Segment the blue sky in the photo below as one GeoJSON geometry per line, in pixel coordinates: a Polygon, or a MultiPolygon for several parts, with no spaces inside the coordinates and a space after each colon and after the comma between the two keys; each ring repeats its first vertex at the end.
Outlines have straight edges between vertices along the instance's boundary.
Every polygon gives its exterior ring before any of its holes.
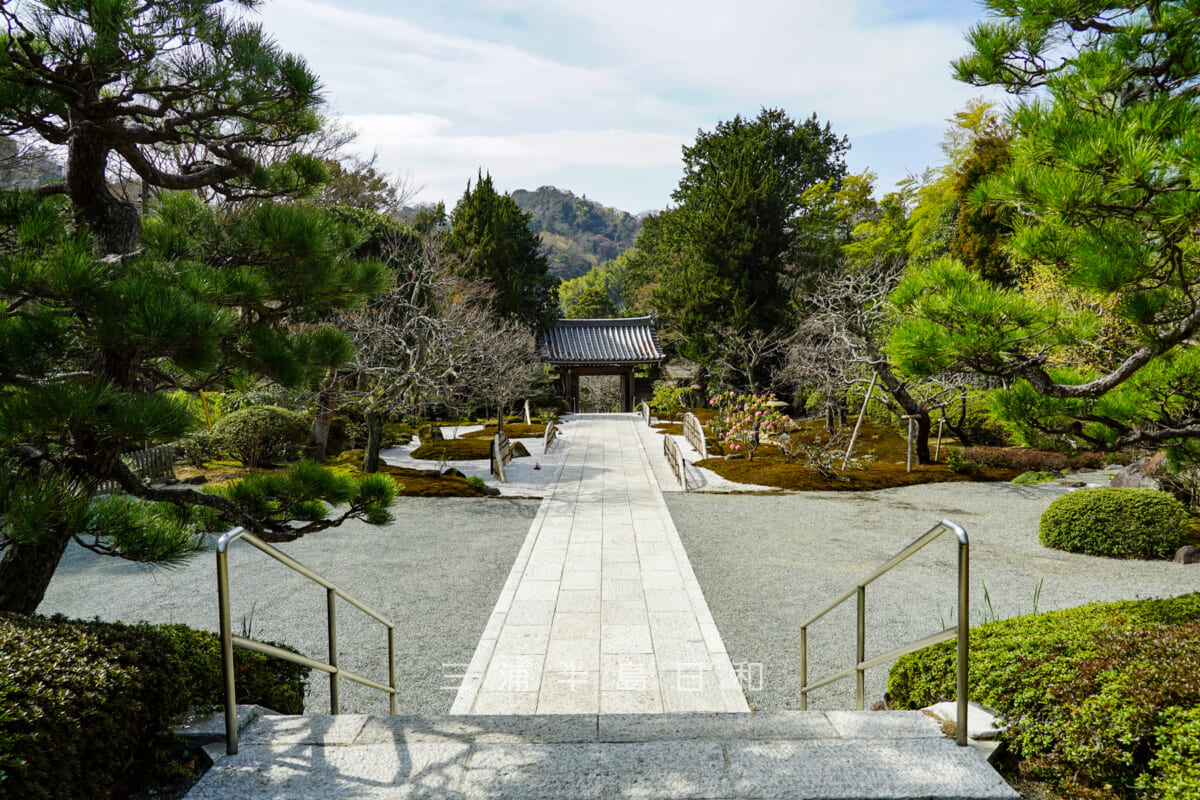
{"type": "Polygon", "coordinates": [[[689,0],[424,0],[275,0],[260,9],[263,25],[285,49],[301,53],[322,78],[331,110],[360,131],[355,147],[420,190],[415,201],[454,204],[478,169],[488,170],[503,191],[551,184],[633,213],[666,207],[682,172],[681,150],[696,134],[738,114],[753,116],[763,107],[781,107],[797,120],[815,114],[852,142],[847,159],[852,170],[873,169],[882,192],[907,175],[938,163],[945,120],[981,91],[952,80],[948,62],[967,51],[963,35],[982,13],[974,3],[944,0],[790,0],[689,0]]]}

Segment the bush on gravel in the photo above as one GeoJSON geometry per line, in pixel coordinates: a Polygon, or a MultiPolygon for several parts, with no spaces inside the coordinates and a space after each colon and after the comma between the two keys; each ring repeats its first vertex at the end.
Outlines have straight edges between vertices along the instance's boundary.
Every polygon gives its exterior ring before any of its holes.
{"type": "Polygon", "coordinates": [[[1190,516],[1185,505],[1169,494],[1153,489],[1131,488],[1099,488],[1078,491],[1056,499],[1043,513],[1039,527],[1039,541],[1045,546],[1067,551],[1102,556],[1145,559],[1170,558],[1189,535],[1190,516]]]}

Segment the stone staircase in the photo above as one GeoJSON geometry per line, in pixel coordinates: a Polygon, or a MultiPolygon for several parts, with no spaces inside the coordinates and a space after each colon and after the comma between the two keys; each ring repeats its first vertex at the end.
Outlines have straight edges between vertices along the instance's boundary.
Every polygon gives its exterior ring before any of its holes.
{"type": "MultiPolygon", "coordinates": [[[[1010,800],[1018,797],[978,751],[945,738],[937,721],[919,712],[825,712],[491,716],[283,716],[241,708],[239,753],[225,757],[223,743],[209,746],[216,763],[186,796],[186,800],[281,798],[465,798],[484,800],[551,798],[582,800],[637,798],[671,800],[821,798],[968,798],[1010,800]]],[[[205,736],[206,725],[191,728],[193,740],[205,736]]]]}

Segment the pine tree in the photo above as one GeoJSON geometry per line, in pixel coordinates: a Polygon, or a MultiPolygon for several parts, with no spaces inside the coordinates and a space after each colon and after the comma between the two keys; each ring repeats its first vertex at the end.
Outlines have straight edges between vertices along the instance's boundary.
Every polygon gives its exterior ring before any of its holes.
{"type": "MultiPolygon", "coordinates": [[[[5,2],[0,9],[6,32],[0,34],[0,133],[33,135],[66,148],[66,179],[40,188],[41,195],[68,195],[78,224],[90,230],[96,248],[103,253],[125,253],[136,249],[141,222],[137,206],[112,194],[107,176],[120,162],[145,185],[171,190],[211,189],[228,197],[264,197],[299,191],[326,175],[320,161],[296,151],[296,142],[319,129],[319,82],[299,57],[280,51],[258,26],[224,10],[223,0],[156,0],[135,4],[117,0],[58,0],[54,2],[5,2]]],[[[262,0],[246,0],[236,5],[254,7],[262,0]]]]}
{"type": "Polygon", "coordinates": [[[916,375],[964,369],[1010,381],[1011,389],[997,394],[997,410],[1024,431],[1027,439],[1051,437],[1074,447],[1115,449],[1136,444],[1188,449],[1200,435],[1200,351],[1194,343],[1200,330],[1200,215],[1200,109],[1194,94],[1200,75],[1200,21],[1191,2],[1138,2],[1119,6],[1041,1],[1019,4],[987,0],[993,19],[971,30],[974,52],[955,64],[959,79],[978,85],[997,85],[1025,97],[1007,120],[1013,132],[1010,163],[982,184],[977,196],[1012,212],[1009,250],[1019,262],[1067,288],[1073,299],[1032,298],[993,284],[949,259],[909,273],[892,298],[905,317],[894,333],[890,349],[898,362],[916,375]],[[1107,366],[1074,361],[1079,343],[1093,340],[1110,314],[1129,331],[1107,366]]]}
{"type": "Polygon", "coordinates": [[[312,206],[266,203],[218,213],[191,195],[168,196],[161,215],[147,220],[142,253],[97,259],[89,235],[74,228],[67,205],[25,193],[0,197],[0,301],[8,311],[0,319],[0,468],[0,610],[33,612],[71,539],[100,553],[155,563],[172,563],[196,551],[198,531],[240,525],[270,540],[283,541],[354,518],[383,521],[395,490],[385,479],[356,483],[305,463],[284,474],[253,478],[217,492],[172,491],[144,485],[119,456],[150,443],[173,442],[199,423],[186,405],[165,395],[163,389],[208,389],[236,375],[294,385],[353,356],[344,335],[316,324],[294,325],[352,305],[386,285],[383,266],[349,258],[358,235],[312,206]],[[126,495],[92,499],[100,482],[114,482],[126,495]],[[332,517],[327,503],[345,505],[332,517]]]}

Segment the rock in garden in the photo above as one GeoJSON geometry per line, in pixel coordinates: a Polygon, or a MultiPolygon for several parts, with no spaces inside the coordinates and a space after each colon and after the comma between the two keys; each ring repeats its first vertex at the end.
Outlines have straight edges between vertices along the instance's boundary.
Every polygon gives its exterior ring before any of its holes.
{"type": "Polygon", "coordinates": [[[1187,564],[1191,564],[1200,563],[1200,549],[1191,545],[1185,545],[1178,550],[1172,559],[1174,563],[1187,564]]]}
{"type": "Polygon", "coordinates": [[[459,470],[455,468],[448,468],[444,472],[440,473],[444,476],[449,476],[462,478],[466,478],[465,474],[459,470]]]}
{"type": "Polygon", "coordinates": [[[428,423],[418,427],[417,431],[417,435],[423,445],[432,442],[443,441],[444,439],[440,426],[428,423]]]}
{"type": "Polygon", "coordinates": [[[528,457],[530,454],[526,447],[520,442],[512,442],[512,458],[524,457],[528,457]]]}
{"type": "Polygon", "coordinates": [[[490,486],[483,486],[482,489],[485,495],[490,496],[501,496],[501,492],[499,488],[490,486]]]}
{"type": "Polygon", "coordinates": [[[1124,467],[1112,478],[1110,486],[1114,488],[1143,488],[1162,489],[1159,481],[1154,477],[1161,468],[1165,458],[1165,453],[1157,452],[1149,456],[1138,460],[1124,467]]]}
{"type": "Polygon", "coordinates": [[[189,485],[199,485],[207,483],[207,476],[201,474],[183,479],[182,483],[189,485]]]}

